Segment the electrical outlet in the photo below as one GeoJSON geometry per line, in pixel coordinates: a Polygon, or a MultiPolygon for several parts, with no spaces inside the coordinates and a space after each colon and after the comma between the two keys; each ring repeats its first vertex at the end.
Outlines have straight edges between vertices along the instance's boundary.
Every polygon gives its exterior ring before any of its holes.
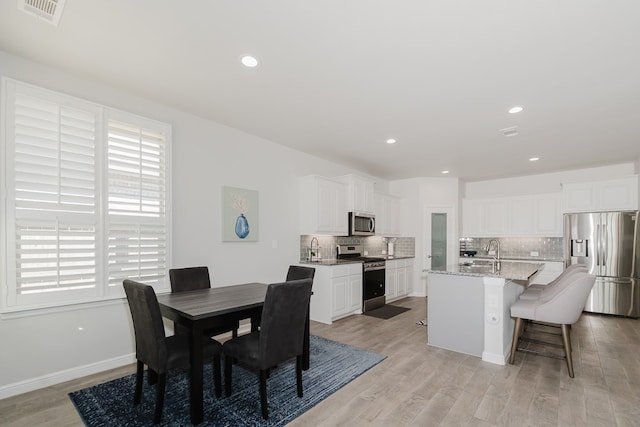
{"type": "Polygon", "coordinates": [[[494,250],[489,250],[488,253],[488,255],[495,255],[496,253],[496,251],[494,250]]]}
{"type": "Polygon", "coordinates": [[[539,256],[539,252],[537,251],[531,251],[530,254],[530,256],[534,257],[538,257],[539,256]]]}

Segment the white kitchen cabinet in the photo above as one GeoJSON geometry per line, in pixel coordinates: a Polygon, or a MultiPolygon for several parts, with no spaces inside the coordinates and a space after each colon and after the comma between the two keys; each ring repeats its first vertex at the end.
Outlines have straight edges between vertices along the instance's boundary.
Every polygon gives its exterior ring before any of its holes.
{"type": "Polygon", "coordinates": [[[385,267],[385,286],[386,290],[385,295],[386,302],[390,302],[407,296],[413,289],[413,259],[398,259],[396,260],[387,260],[385,267]]]}
{"type": "Polygon", "coordinates": [[[314,175],[300,178],[299,184],[300,196],[300,234],[348,235],[347,185],[340,181],[314,175]]]}
{"type": "Polygon", "coordinates": [[[544,194],[510,197],[478,199],[463,199],[463,217],[462,235],[466,237],[493,237],[528,236],[562,237],[561,198],[559,193],[544,194]]]}
{"type": "Polygon", "coordinates": [[[316,269],[310,306],[310,316],[311,320],[329,324],[338,319],[362,312],[362,263],[357,263],[330,266],[326,265],[302,264],[307,267],[312,266],[316,269]]]}
{"type": "Polygon", "coordinates": [[[486,235],[482,225],[483,205],[483,199],[462,199],[462,226],[461,235],[468,237],[481,237],[486,235]]]}
{"type": "Polygon", "coordinates": [[[633,175],[628,177],[613,179],[588,182],[582,182],[566,183],[562,184],[563,192],[563,212],[567,213],[582,212],[612,211],[623,210],[636,210],[639,208],[638,199],[638,175],[633,175]]]}
{"type": "Polygon", "coordinates": [[[375,183],[373,180],[354,174],[350,174],[338,178],[347,185],[347,210],[353,212],[374,213],[374,191],[375,183]]]}
{"type": "Polygon", "coordinates": [[[396,299],[397,299],[398,291],[397,263],[398,262],[389,260],[385,264],[385,299],[387,303],[396,299]]]}
{"type": "Polygon", "coordinates": [[[375,205],[376,227],[376,234],[382,236],[398,236],[401,234],[400,227],[400,215],[402,199],[398,197],[389,195],[376,193],[374,196],[375,205]]]}

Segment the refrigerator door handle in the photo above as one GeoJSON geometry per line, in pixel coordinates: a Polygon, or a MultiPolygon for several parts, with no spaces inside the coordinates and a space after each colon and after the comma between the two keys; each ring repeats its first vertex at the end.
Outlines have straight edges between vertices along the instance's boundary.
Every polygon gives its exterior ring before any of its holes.
{"type": "Polygon", "coordinates": [[[595,247],[595,254],[596,266],[600,266],[600,260],[601,244],[601,240],[600,225],[596,224],[596,235],[595,242],[596,240],[595,247]]]}
{"type": "Polygon", "coordinates": [[[606,256],[605,256],[607,252],[607,225],[602,223],[601,228],[601,235],[600,239],[601,243],[601,264],[602,266],[606,266],[606,256]]]}

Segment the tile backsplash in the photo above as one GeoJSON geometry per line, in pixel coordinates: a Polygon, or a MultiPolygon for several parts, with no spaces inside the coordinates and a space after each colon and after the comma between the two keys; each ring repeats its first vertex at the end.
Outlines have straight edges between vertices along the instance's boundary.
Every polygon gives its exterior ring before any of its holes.
{"type": "Polygon", "coordinates": [[[394,246],[395,249],[394,254],[397,256],[415,256],[415,237],[406,237],[388,238],[377,236],[354,237],[336,236],[306,235],[300,235],[300,260],[306,260],[308,256],[308,252],[312,238],[317,237],[320,248],[318,252],[323,259],[336,258],[337,254],[337,245],[343,245],[347,244],[362,245],[364,251],[368,252],[368,255],[377,255],[386,254],[388,239],[395,239],[394,246]]]}
{"type": "MultiPolygon", "coordinates": [[[[563,238],[559,237],[527,237],[525,238],[510,237],[498,238],[501,248],[501,258],[532,258],[531,252],[538,252],[537,258],[544,259],[555,259],[562,260],[564,252],[563,238]]],[[[466,250],[473,250],[477,251],[477,256],[489,256],[484,249],[492,238],[460,238],[460,249],[461,253],[466,250]]]]}

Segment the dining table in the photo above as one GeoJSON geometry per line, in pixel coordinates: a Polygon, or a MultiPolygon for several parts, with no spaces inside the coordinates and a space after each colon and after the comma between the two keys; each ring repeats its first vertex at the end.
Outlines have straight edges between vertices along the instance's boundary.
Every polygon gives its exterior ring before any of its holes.
{"type": "MultiPolygon", "coordinates": [[[[189,329],[190,361],[190,414],[192,424],[198,424],[203,421],[203,341],[202,337],[205,330],[214,327],[222,322],[226,323],[230,321],[251,319],[251,331],[258,331],[259,324],[268,284],[254,282],[249,283],[158,295],[158,300],[161,312],[163,316],[189,329]]],[[[303,353],[303,369],[309,369],[309,320],[307,314],[303,353]]]]}

